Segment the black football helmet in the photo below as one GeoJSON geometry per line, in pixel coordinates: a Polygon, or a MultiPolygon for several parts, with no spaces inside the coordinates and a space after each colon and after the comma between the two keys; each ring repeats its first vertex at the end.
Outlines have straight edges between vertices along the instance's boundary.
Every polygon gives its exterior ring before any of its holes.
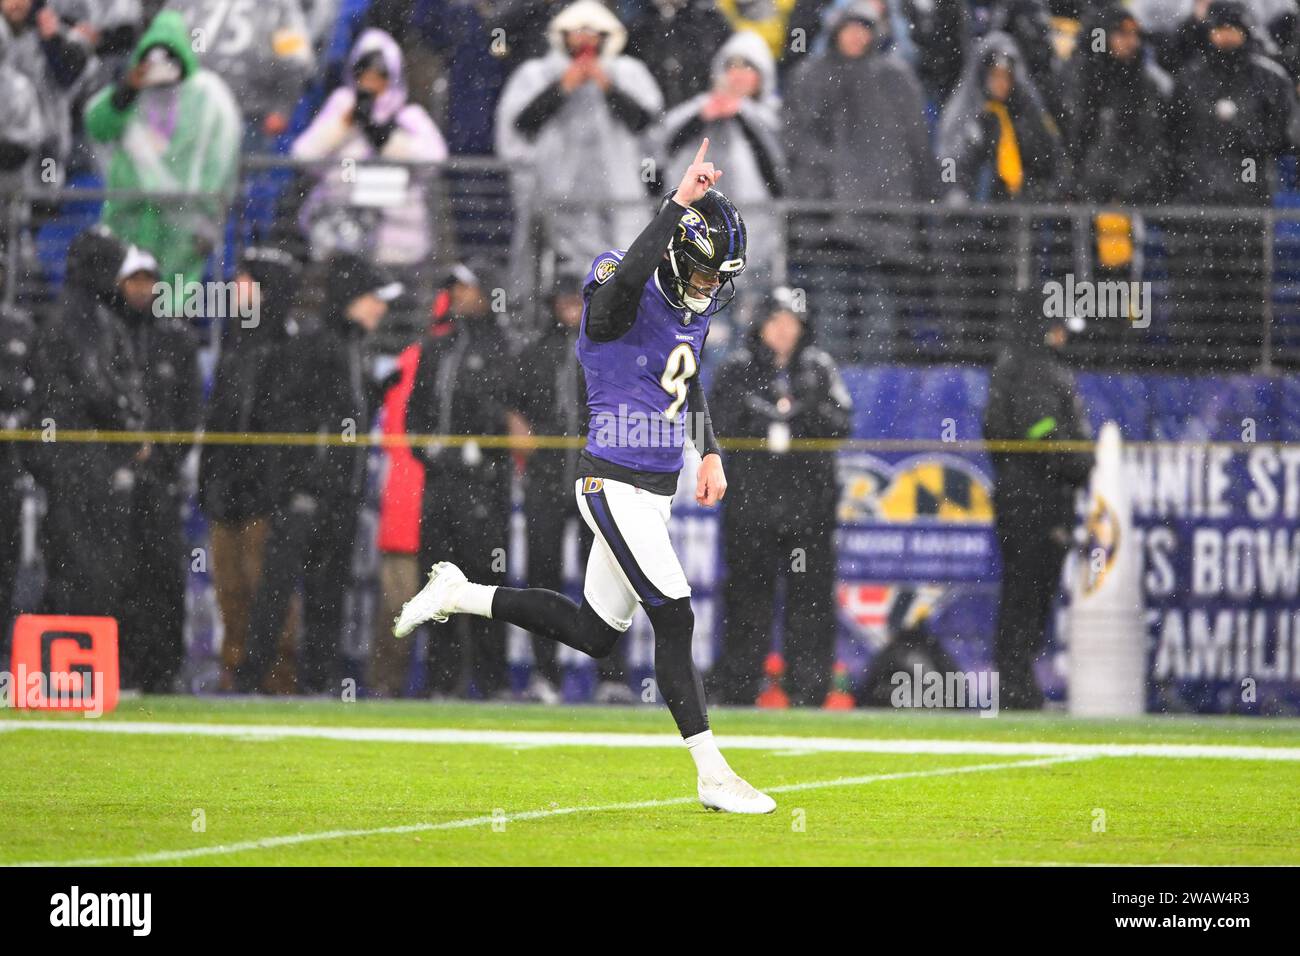
{"type": "MultiPolygon", "coordinates": [[[[661,288],[676,302],[696,314],[714,314],[729,304],[735,294],[734,279],[745,269],[747,232],[743,219],[733,203],[717,189],[712,189],[685,210],[669,245],[665,261],[660,267],[661,288]],[[719,280],[717,286],[702,288],[692,284],[692,277],[697,273],[714,276],[719,280]]],[[[674,199],[675,189],[664,198],[661,210],[674,199]]]]}

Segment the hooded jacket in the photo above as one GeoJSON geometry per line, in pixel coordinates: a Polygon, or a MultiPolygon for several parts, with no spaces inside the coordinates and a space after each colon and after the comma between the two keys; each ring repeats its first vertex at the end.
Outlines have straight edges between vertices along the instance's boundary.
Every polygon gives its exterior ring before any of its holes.
{"type": "Polygon", "coordinates": [[[515,218],[510,257],[511,292],[518,301],[533,301],[537,292],[532,286],[538,256],[534,236],[545,235],[562,268],[584,271],[600,253],[630,244],[645,223],[646,183],[641,179],[649,146],[646,135],[662,109],[662,96],[648,68],[640,61],[622,53],[627,34],[615,15],[596,0],[579,0],[560,11],[548,26],[550,53],[523,63],[508,79],[497,107],[495,122],[496,155],[509,165],[515,218]],[[605,35],[600,52],[601,65],[611,84],[607,92],[587,82],[566,95],[560,83],[572,60],[564,44],[564,32],[586,28],[605,35]]]}
{"type": "Polygon", "coordinates": [[[35,3],[25,21],[15,26],[0,15],[0,58],[15,72],[25,77],[35,94],[41,118],[41,139],[30,142],[43,155],[57,160],[53,170],[60,177],[73,142],[72,109],[93,69],[93,54],[75,34],[62,30],[49,40],[41,39],[35,25],[37,9],[35,3]]]}
{"type": "MultiPolygon", "coordinates": [[[[291,149],[293,158],[310,161],[332,160],[328,167],[315,173],[319,180],[301,210],[299,223],[311,238],[314,255],[322,259],[333,250],[358,252],[331,229],[332,217],[350,207],[354,185],[344,176],[342,160],[364,161],[379,160],[432,163],[445,161],[448,151],[443,137],[423,107],[409,101],[401,49],[389,34],[377,29],[366,29],[353,46],[346,65],[345,83],[333,91],[310,126],[294,142],[291,149]],[[389,77],[388,87],[359,116],[354,71],[357,61],[376,52],[382,59],[389,77]]],[[[365,248],[377,262],[387,265],[411,265],[427,259],[432,249],[425,186],[429,171],[411,167],[403,200],[381,208],[377,227],[361,230],[365,248]]]]}
{"type": "Polygon", "coordinates": [[[12,36],[6,24],[0,21],[0,89],[4,89],[4,97],[0,101],[0,187],[14,187],[28,184],[31,177],[32,160],[47,137],[47,128],[38,92],[29,78],[10,63],[8,57],[12,36]]]}
{"type": "Polygon", "coordinates": [[[1247,42],[1233,52],[1211,48],[1177,73],[1170,126],[1176,197],[1195,205],[1209,204],[1261,206],[1271,204],[1276,158],[1292,146],[1291,131],[1295,116],[1295,93],[1291,80],[1277,63],[1261,54],[1247,17],[1247,42]],[[1254,176],[1243,176],[1246,168],[1253,168],[1254,176]]]}
{"type": "Polygon", "coordinates": [[[788,85],[786,136],[792,198],[829,201],[848,206],[826,225],[820,219],[810,224],[819,239],[833,239],[869,247],[876,261],[913,264],[917,257],[915,226],[905,221],[869,216],[852,208],[859,203],[924,200],[936,194],[938,177],[931,149],[922,90],[914,71],[899,58],[881,50],[876,41],[862,57],[850,59],[839,53],[834,38],[849,20],[876,17],[878,8],[867,0],[859,0],[836,11],[825,29],[826,49],[797,68],[788,85]]]}
{"type": "Polygon", "coordinates": [[[615,94],[625,95],[653,120],[662,110],[662,96],[647,67],[639,61],[621,53],[626,42],[626,29],[610,11],[595,0],[579,0],[559,12],[548,27],[550,53],[524,63],[508,80],[497,109],[496,138],[498,156],[518,169],[518,181],[529,201],[634,200],[646,196],[641,174],[641,130],[633,130],[617,116],[608,96],[592,84],[584,84],[566,96],[560,93],[548,115],[537,129],[521,129],[521,115],[542,95],[552,96],[571,61],[564,44],[564,32],[585,27],[606,34],[600,57],[615,94]]]}
{"type": "MultiPolygon", "coordinates": [[[[146,405],[143,387],[144,366],[123,316],[115,278],[127,255],[127,246],[99,225],[78,235],[69,246],[65,281],[57,311],[39,327],[32,359],[32,375],[35,385],[30,404],[32,422],[41,428],[50,419],[56,429],[138,430],[146,426],[146,405]]],[[[63,477],[73,478],[67,471],[73,461],[100,478],[129,463],[137,449],[130,444],[59,443],[55,441],[31,456],[38,480],[45,484],[63,477]],[[55,468],[56,461],[68,466],[55,468]]]]}
{"type": "MultiPolygon", "coordinates": [[[[1149,204],[1164,198],[1169,172],[1169,101],[1173,91],[1173,81],[1147,58],[1142,47],[1129,62],[1120,61],[1105,50],[1097,52],[1090,42],[1079,44],[1066,70],[1065,93],[1069,120],[1065,133],[1070,155],[1074,161],[1074,185],[1076,194],[1087,201],[1101,203],[1149,204]]],[[[1109,33],[1133,16],[1118,5],[1109,5],[1093,13],[1083,22],[1082,36],[1091,37],[1095,29],[1109,33]]]]}
{"type": "Polygon", "coordinates": [[[107,189],[202,194],[213,198],[176,200],[110,199],[103,204],[102,221],[119,236],[155,255],[161,276],[171,284],[178,273],[187,281],[201,280],[206,258],[218,241],[223,197],[233,189],[242,134],[241,113],[225,83],[215,74],[200,67],[181,15],[166,9],[155,18],[134,49],[128,68],[133,68],[152,47],[162,46],[181,63],[183,74],[179,83],[134,91],[123,81],[102,90],[89,101],[85,116],[86,130],[95,141],[114,144],[106,179],[107,189]]]}
{"type": "Polygon", "coordinates": [[[970,199],[1006,200],[1012,198],[1031,200],[1050,197],[1065,161],[1055,122],[1044,105],[1014,41],[1004,33],[989,34],[976,47],[960,83],[942,113],[938,137],[938,155],[955,161],[956,181],[952,186],[970,199]],[[995,171],[1001,133],[998,118],[987,108],[986,78],[994,61],[1010,61],[1014,79],[1011,93],[1005,105],[1014,133],[1023,172],[1023,186],[1013,194],[995,171]]]}
{"type": "MultiPolygon", "coordinates": [[[[1028,320],[1012,337],[990,373],[983,436],[986,440],[1089,440],[1092,436],[1073,377],[1052,348],[1045,343],[1040,309],[1032,304],[1019,313],[1028,320]]],[[[990,454],[994,475],[994,507],[999,525],[1012,522],[1047,535],[1054,529],[1071,529],[1074,522],[1073,492],[1087,482],[1093,461],[1091,454],[999,452],[990,454]]]]}
{"type": "Polygon", "coordinates": [[[990,20],[988,34],[1001,33],[1010,37],[1020,52],[1023,64],[1037,90],[1041,101],[1058,125],[1065,120],[1060,86],[1062,62],[1057,58],[1052,38],[1051,12],[1047,0],[1003,0],[996,7],[990,20]]]}
{"type": "MultiPolygon", "coordinates": [[[[259,321],[256,328],[243,329],[238,318],[229,319],[222,339],[221,352],[212,383],[204,428],[210,432],[250,433],[279,430],[274,421],[273,397],[277,380],[285,366],[284,356],[297,329],[289,315],[297,284],[297,265],[282,252],[258,256],[245,254],[238,268],[247,272],[259,286],[259,321]]],[[[211,445],[202,447],[199,478],[199,500],[208,520],[239,522],[270,513],[274,503],[268,473],[270,455],[262,445],[211,445]]]]}
{"type": "Polygon", "coordinates": [[[727,195],[735,202],[763,202],[779,196],[783,193],[784,150],[781,141],[780,101],[776,91],[776,67],[766,44],[757,33],[739,32],[728,39],[714,55],[711,66],[711,79],[715,85],[725,72],[725,63],[734,58],[741,58],[755,67],[761,78],[761,88],[757,96],[743,100],[735,117],[704,122],[699,112],[712,95],[712,89],[702,92],[669,111],[656,135],[661,154],[667,158],[668,179],[687,167],[704,135],[710,139],[709,160],[725,171],[727,195]]]}

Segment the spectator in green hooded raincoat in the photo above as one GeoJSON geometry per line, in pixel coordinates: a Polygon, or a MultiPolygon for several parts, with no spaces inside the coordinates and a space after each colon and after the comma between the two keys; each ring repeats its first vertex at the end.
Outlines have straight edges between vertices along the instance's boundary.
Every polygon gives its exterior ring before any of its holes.
{"type": "MultiPolygon", "coordinates": [[[[169,284],[202,280],[206,259],[219,241],[223,195],[233,189],[243,126],[240,111],[226,84],[214,73],[200,67],[180,13],[164,10],[152,22],[136,46],[126,72],[119,81],[96,94],[87,105],[84,127],[94,140],[113,145],[106,178],[107,189],[155,193],[205,194],[211,198],[110,198],[103,206],[102,221],[120,238],[150,252],[157,260],[162,281],[169,284]]],[[[172,294],[179,305],[185,290],[173,287],[172,294]]]]}

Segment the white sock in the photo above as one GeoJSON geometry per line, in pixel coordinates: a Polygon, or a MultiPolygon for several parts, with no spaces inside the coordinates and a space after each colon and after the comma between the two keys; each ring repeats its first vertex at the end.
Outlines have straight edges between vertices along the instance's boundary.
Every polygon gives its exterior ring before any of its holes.
{"type": "Polygon", "coordinates": [[[493,599],[497,586],[476,584],[471,582],[466,582],[460,589],[455,598],[457,612],[476,615],[490,618],[493,599]]]}
{"type": "Polygon", "coordinates": [[[711,729],[683,739],[695,763],[698,774],[705,777],[720,778],[732,773],[731,769],[715,743],[711,729]]]}

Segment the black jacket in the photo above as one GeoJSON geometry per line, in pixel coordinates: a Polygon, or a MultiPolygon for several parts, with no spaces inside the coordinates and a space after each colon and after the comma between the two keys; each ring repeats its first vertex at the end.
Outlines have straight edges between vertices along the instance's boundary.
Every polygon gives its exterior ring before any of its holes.
{"type": "MultiPolygon", "coordinates": [[[[276,391],[276,378],[293,355],[291,339],[235,335],[224,345],[213,379],[204,430],[214,433],[237,433],[255,437],[258,431],[280,431],[269,406],[276,391]]],[[[275,495],[267,468],[273,467],[274,452],[262,445],[211,444],[203,446],[199,478],[199,498],[205,514],[211,520],[237,522],[268,514],[273,508],[275,495]]]]}
{"type": "Polygon", "coordinates": [[[32,373],[35,385],[30,404],[30,426],[43,429],[52,421],[56,440],[32,451],[30,458],[37,479],[47,484],[59,470],[71,478],[77,469],[94,470],[99,476],[130,464],[139,447],[124,443],[102,444],[58,443],[57,432],[72,430],[139,430],[147,425],[147,413],[144,386],[145,365],[123,315],[116,289],[116,274],[125,256],[125,246],[98,228],[79,235],[69,247],[65,284],[59,305],[38,330],[32,358],[32,373]]]}
{"type": "MultiPolygon", "coordinates": [[[[1080,44],[1066,71],[1066,141],[1074,166],[1074,190],[1079,199],[1100,203],[1150,204],[1164,198],[1169,176],[1169,102],[1174,88],[1171,79],[1158,67],[1144,63],[1141,51],[1127,64],[1104,52],[1094,52],[1090,43],[1080,44]]],[[[1115,17],[1129,16],[1118,8],[1108,8],[1085,24],[1083,36],[1091,36],[1092,29],[1109,29],[1115,17]]]]}
{"type": "MultiPolygon", "coordinates": [[[[504,435],[508,433],[507,412],[524,410],[520,375],[505,333],[493,316],[451,320],[450,328],[441,335],[425,335],[407,412],[407,429],[409,433],[470,436],[475,435],[504,435]]],[[[419,447],[414,452],[426,466],[426,476],[431,479],[446,476],[489,482],[508,476],[509,450],[480,447],[419,447]]]]}
{"type": "Polygon", "coordinates": [[[28,412],[34,384],[31,374],[34,331],[30,322],[25,318],[16,314],[0,313],[0,427],[27,427],[28,412]]]}
{"type": "Polygon", "coordinates": [[[366,446],[362,443],[382,402],[380,387],[369,374],[362,328],[336,316],[335,320],[295,338],[274,353],[275,363],[267,366],[257,379],[258,401],[250,422],[251,431],[314,434],[320,438],[319,444],[264,446],[270,465],[270,499],[277,505],[294,511],[322,502],[350,505],[360,502],[366,484],[366,446]],[[262,405],[261,395],[270,399],[262,405]]]}
{"type": "MultiPolygon", "coordinates": [[[[200,425],[201,395],[197,361],[197,341],[193,329],[184,319],[127,313],[126,322],[134,353],[142,364],[141,393],[144,405],[145,428],[150,431],[192,433],[200,425]]],[[[146,477],[153,482],[175,490],[182,464],[192,445],[187,441],[153,443],[147,456],[136,467],[137,477],[146,477]]]]}
{"type": "MultiPolygon", "coordinates": [[[[287,273],[269,269],[253,276],[261,287],[259,324],[255,328],[243,329],[238,318],[229,320],[212,384],[206,416],[206,431],[247,434],[274,427],[271,402],[280,368],[285,368],[296,328],[289,320],[288,313],[292,291],[287,273]]],[[[209,519],[236,522],[271,513],[274,503],[274,492],[267,472],[273,457],[266,446],[214,444],[203,447],[199,478],[199,496],[204,513],[209,519]]]]}
{"type": "Polygon", "coordinates": [[[1289,147],[1289,131],[1294,103],[1293,87],[1284,70],[1274,62],[1252,51],[1248,45],[1232,54],[1212,53],[1192,61],[1179,75],[1171,115],[1171,140],[1178,198],[1189,203],[1258,206],[1271,204],[1274,160],[1289,147]],[[1253,176],[1242,175],[1250,167],[1244,160],[1253,161],[1253,176]]]}
{"type": "MultiPolygon", "coordinates": [[[[727,438],[767,438],[773,422],[786,422],[792,439],[845,438],[852,429],[852,402],[832,358],[823,350],[801,343],[784,372],[774,364],[772,351],[754,337],[747,348],[736,349],[717,369],[712,385],[710,407],[720,433],[727,438]],[[781,412],[777,404],[783,395],[791,400],[789,411],[781,412]]],[[[810,521],[831,521],[838,496],[834,453],[734,451],[724,458],[729,487],[726,505],[728,518],[763,525],[799,526],[810,521]]]]}
{"type": "MultiPolygon", "coordinates": [[[[29,414],[34,381],[32,377],[32,348],[34,333],[31,323],[24,317],[14,314],[0,313],[0,428],[30,428],[29,414]]],[[[24,454],[25,443],[3,442],[0,446],[0,500],[10,500],[15,473],[28,456],[24,454]]],[[[3,596],[7,589],[8,581],[0,581],[0,614],[5,613],[3,596]]],[[[0,548],[4,547],[4,533],[0,531],[0,548]]],[[[12,521],[12,513],[4,517],[12,521]]]]}
{"type": "MultiPolygon", "coordinates": [[[[518,396],[522,406],[520,410],[535,435],[579,437],[581,425],[586,397],[580,389],[580,369],[575,350],[578,329],[570,330],[559,324],[555,324],[527,348],[528,361],[520,364],[520,386],[518,396]]],[[[528,460],[529,480],[559,483],[566,494],[570,492],[576,477],[578,453],[576,449],[539,449],[528,460]]]]}
{"type": "MultiPolygon", "coordinates": [[[[991,373],[983,434],[989,440],[1027,440],[1036,434],[1047,440],[1088,440],[1091,436],[1072,375],[1047,346],[1031,343],[1005,350],[991,373]]],[[[990,455],[995,476],[994,505],[999,525],[1031,526],[1047,534],[1053,529],[1074,527],[1073,497],[1075,489],[1084,485],[1090,474],[1093,455],[1073,453],[995,452],[990,455]]]]}

